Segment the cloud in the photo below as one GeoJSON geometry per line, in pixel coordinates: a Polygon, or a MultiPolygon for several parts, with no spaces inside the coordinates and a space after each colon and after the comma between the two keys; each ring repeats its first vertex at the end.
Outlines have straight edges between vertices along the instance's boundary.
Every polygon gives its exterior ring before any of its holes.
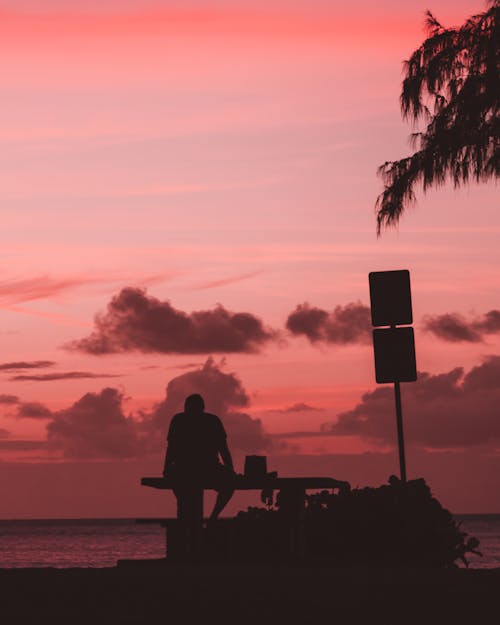
{"type": "Polygon", "coordinates": [[[371,325],[370,308],[358,302],[349,303],[343,307],[339,305],[331,312],[312,306],[306,302],[297,306],[295,310],[287,317],[286,328],[294,335],[305,335],[311,343],[321,342],[342,345],[357,343],[368,343],[371,338],[371,325]]]}
{"type": "Polygon", "coordinates": [[[46,419],[52,417],[52,412],[46,406],[39,402],[24,402],[19,404],[16,415],[15,413],[16,418],[23,418],[46,419]]]}
{"type": "Polygon", "coordinates": [[[60,450],[66,458],[83,459],[140,457],[152,453],[163,453],[166,445],[166,436],[171,417],[182,410],[187,395],[198,392],[204,397],[207,411],[217,414],[222,420],[228,434],[228,442],[234,452],[250,452],[254,453],[274,447],[271,438],[264,430],[260,420],[254,419],[243,410],[248,407],[249,398],[240,381],[234,373],[225,373],[210,357],[200,369],[178,375],[167,384],[166,396],[152,411],[126,417],[123,410],[123,394],[116,389],[107,388],[98,393],[88,393],[70,407],[52,414],[52,419],[47,426],[48,443],[51,449],[60,450]]]}
{"type": "MultiPolygon", "coordinates": [[[[418,381],[402,385],[402,405],[406,440],[422,448],[454,449],[500,442],[500,355],[485,358],[482,364],[475,367],[465,374],[462,366],[441,374],[419,373],[418,381]]],[[[396,435],[394,396],[392,387],[384,385],[364,394],[359,402],[352,410],[339,414],[336,422],[324,425],[322,430],[339,435],[356,435],[379,444],[395,445],[396,435]]]]}
{"type": "Polygon", "coordinates": [[[440,339],[450,342],[479,342],[483,341],[486,335],[500,332],[500,310],[492,310],[479,317],[468,319],[458,313],[449,313],[433,316],[429,315],[424,317],[423,321],[425,330],[432,333],[440,339]]]}
{"type": "Polygon", "coordinates": [[[292,439],[315,438],[324,438],[330,436],[334,436],[334,434],[330,432],[322,430],[311,430],[309,431],[295,431],[274,433],[270,436],[277,439],[292,439]]]}
{"type": "MultiPolygon", "coordinates": [[[[83,286],[116,283],[123,283],[123,275],[117,274],[101,275],[87,275],[81,274],[57,277],[46,274],[28,278],[19,278],[0,281],[0,306],[10,306],[26,302],[51,298],[83,286]]],[[[136,282],[141,285],[150,285],[165,281],[175,276],[175,273],[163,273],[136,277],[136,282]]]]}
{"type": "Polygon", "coordinates": [[[0,394],[0,404],[12,405],[15,404],[19,403],[19,397],[14,395],[4,394],[0,394]]]}
{"type": "Polygon", "coordinates": [[[47,442],[42,440],[21,440],[17,439],[12,440],[8,439],[6,440],[0,440],[0,450],[7,451],[22,452],[26,452],[42,450],[47,448],[47,442]]]}
{"type": "Polygon", "coordinates": [[[10,431],[4,428],[0,428],[0,439],[5,439],[9,437],[10,435],[10,431]]]}
{"type": "Polygon", "coordinates": [[[127,287],[121,290],[108,304],[106,313],[96,315],[94,322],[96,329],[87,337],[73,342],[66,347],[94,354],[104,354],[131,351],[186,354],[207,354],[213,352],[225,353],[236,352],[256,352],[267,342],[275,337],[275,333],[265,328],[261,320],[249,313],[232,313],[220,305],[211,310],[196,311],[189,314],[176,309],[167,301],[161,301],[147,294],[145,289],[127,287]]]}
{"type": "Polygon", "coordinates": [[[126,416],[123,407],[124,394],[115,388],[106,388],[97,393],[89,392],[66,409],[53,412],[39,402],[19,402],[15,418],[47,419],[47,440],[49,449],[60,452],[65,458],[86,460],[138,458],[152,454],[165,453],[166,437],[171,416],[183,410],[185,397],[196,392],[204,396],[207,411],[217,414],[222,420],[228,435],[228,440],[231,450],[236,453],[252,453],[284,447],[286,443],[273,442],[272,438],[264,429],[260,420],[252,418],[246,411],[249,405],[249,397],[241,382],[235,374],[222,371],[221,366],[216,364],[211,357],[199,368],[174,377],[167,385],[165,399],[157,404],[152,411],[126,416]]]}
{"type": "Polygon", "coordinates": [[[17,375],[9,378],[10,381],[57,381],[69,379],[87,379],[112,378],[123,377],[118,374],[102,374],[86,372],[61,372],[59,373],[55,373],[32,375],[17,375]]]}
{"type": "Polygon", "coordinates": [[[301,402],[297,402],[287,407],[281,409],[273,410],[272,412],[284,413],[285,414],[302,412],[311,411],[320,412],[324,410],[324,409],[309,405],[305,403],[301,402]]]}
{"type": "Polygon", "coordinates": [[[53,297],[67,291],[86,284],[104,282],[102,278],[94,278],[83,276],[73,276],[57,278],[49,275],[40,275],[32,278],[20,279],[13,279],[0,281],[0,305],[6,306],[53,297]]]}
{"type": "Polygon", "coordinates": [[[33,369],[50,367],[56,364],[56,363],[52,361],[42,360],[36,361],[25,361],[9,362],[0,364],[0,371],[8,371],[24,369],[33,369]]]}
{"type": "Polygon", "coordinates": [[[239,282],[247,280],[263,273],[259,270],[255,271],[241,274],[223,279],[208,281],[201,283],[197,284],[194,288],[199,290],[203,290],[208,289],[217,288],[225,286],[239,282]]]}
{"type": "Polygon", "coordinates": [[[99,393],[87,393],[67,409],[56,412],[47,426],[47,437],[49,448],[55,450],[61,450],[65,458],[80,459],[122,458],[134,457],[140,455],[142,447],[138,434],[136,422],[130,417],[125,416],[122,405],[124,395],[116,389],[106,388],[99,393]]]}
{"type": "Polygon", "coordinates": [[[249,397],[238,377],[233,373],[226,373],[216,364],[212,358],[208,358],[204,365],[197,370],[181,374],[169,382],[166,389],[166,398],[156,408],[149,425],[155,428],[157,435],[160,434],[163,446],[170,419],[174,414],[183,410],[185,397],[193,393],[198,393],[202,395],[205,401],[206,411],[218,415],[222,420],[228,435],[228,442],[232,451],[236,452],[255,453],[269,449],[273,446],[271,438],[265,431],[260,420],[253,418],[243,410],[249,407],[249,397]]]}

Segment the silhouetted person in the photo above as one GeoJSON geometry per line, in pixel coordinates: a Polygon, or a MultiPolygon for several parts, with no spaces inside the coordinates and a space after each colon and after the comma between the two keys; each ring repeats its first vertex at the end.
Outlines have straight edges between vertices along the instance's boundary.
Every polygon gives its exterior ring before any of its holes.
{"type": "Polygon", "coordinates": [[[227,437],[222,422],[217,416],[204,411],[204,401],[200,394],[194,394],[187,397],[185,401],[184,412],[174,415],[170,424],[164,470],[164,475],[174,479],[174,492],[177,498],[179,509],[188,502],[192,494],[202,489],[204,484],[210,484],[217,492],[217,497],[210,519],[216,519],[231,498],[234,492],[234,470],[232,458],[227,443],[227,437]]]}

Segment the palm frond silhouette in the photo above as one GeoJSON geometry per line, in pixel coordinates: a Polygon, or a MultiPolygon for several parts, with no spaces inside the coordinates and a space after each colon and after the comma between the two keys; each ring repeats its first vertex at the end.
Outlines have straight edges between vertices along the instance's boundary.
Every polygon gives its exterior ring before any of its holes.
{"type": "Polygon", "coordinates": [[[386,187],[376,201],[377,235],[386,227],[396,225],[405,209],[416,201],[415,186],[422,182],[424,193],[429,187],[443,185],[446,180],[451,180],[456,188],[475,180],[479,182],[498,177],[500,173],[499,145],[500,127],[499,111],[500,93],[500,0],[489,0],[487,10],[471,17],[459,28],[444,28],[429,10],[426,14],[427,38],[404,65],[405,73],[400,99],[402,118],[416,122],[423,119],[427,124],[425,131],[413,133],[410,138],[415,151],[412,155],[396,161],[387,161],[377,170],[386,187]]]}

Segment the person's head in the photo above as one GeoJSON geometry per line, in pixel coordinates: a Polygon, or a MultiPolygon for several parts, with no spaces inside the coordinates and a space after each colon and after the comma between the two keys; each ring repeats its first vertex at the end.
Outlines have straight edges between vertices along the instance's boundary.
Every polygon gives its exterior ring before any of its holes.
{"type": "Polygon", "coordinates": [[[199,394],[193,394],[188,396],[185,400],[184,408],[185,412],[194,413],[199,413],[203,412],[205,407],[203,397],[199,394]]]}

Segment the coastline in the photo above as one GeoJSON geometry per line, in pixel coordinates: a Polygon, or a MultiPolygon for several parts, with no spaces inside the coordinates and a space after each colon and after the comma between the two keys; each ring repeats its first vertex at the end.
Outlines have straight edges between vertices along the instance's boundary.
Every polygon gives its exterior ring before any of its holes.
{"type": "Polygon", "coordinates": [[[500,584],[500,569],[369,569],[351,568],[339,569],[328,566],[253,564],[167,564],[165,560],[125,561],[113,568],[35,569],[0,569],[0,589],[4,621],[14,623],[65,623],[70,624],[151,623],[174,618],[179,623],[195,618],[205,623],[232,617],[232,622],[296,622],[307,623],[317,619],[339,619],[343,622],[367,622],[379,614],[386,621],[402,622],[425,618],[425,622],[448,622],[452,619],[468,619],[477,622],[481,615],[497,607],[500,584]]]}

